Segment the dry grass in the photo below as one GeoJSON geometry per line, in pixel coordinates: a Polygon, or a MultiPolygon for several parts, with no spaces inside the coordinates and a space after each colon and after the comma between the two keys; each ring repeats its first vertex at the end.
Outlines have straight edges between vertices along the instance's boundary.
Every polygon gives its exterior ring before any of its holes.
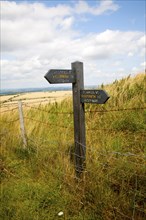
{"type": "Polygon", "coordinates": [[[28,140],[28,149],[22,150],[22,142],[19,136],[20,131],[19,122],[7,124],[3,122],[12,120],[18,117],[17,110],[12,113],[7,113],[2,116],[1,127],[1,171],[2,191],[1,219],[55,220],[59,219],[83,220],[111,220],[115,219],[122,220],[144,220],[146,215],[146,203],[145,196],[146,188],[145,184],[146,180],[146,168],[145,164],[146,160],[146,110],[97,113],[96,110],[106,110],[123,108],[146,107],[146,103],[144,97],[146,89],[145,85],[146,79],[144,74],[131,78],[123,79],[105,87],[111,97],[106,105],[86,105],[86,111],[91,110],[93,113],[86,113],[86,128],[87,148],[86,169],[83,174],[83,178],[79,180],[76,179],[74,169],[74,159],[71,153],[74,149],[73,122],[73,114],[54,114],[54,112],[72,112],[72,101],[67,99],[60,103],[48,104],[44,106],[40,105],[39,107],[42,111],[36,109],[24,107],[24,116],[32,119],[25,119],[25,124],[28,140]],[[61,211],[65,212],[62,218],[56,215],[61,211]]]}

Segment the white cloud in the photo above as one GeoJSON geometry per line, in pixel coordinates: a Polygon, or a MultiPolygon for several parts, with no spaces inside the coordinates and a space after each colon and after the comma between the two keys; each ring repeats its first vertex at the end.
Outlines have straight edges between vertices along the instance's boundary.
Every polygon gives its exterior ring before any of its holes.
{"type": "Polygon", "coordinates": [[[143,35],[138,41],[138,45],[141,46],[145,47],[146,41],[146,35],[143,35]]]}
{"type": "Polygon", "coordinates": [[[115,61],[113,64],[113,66],[120,66],[121,65],[121,61],[115,61]]]}
{"type": "Polygon", "coordinates": [[[131,71],[134,73],[138,71],[138,68],[134,66],[131,71]]]}
{"type": "MultiPolygon", "coordinates": [[[[55,7],[48,7],[39,3],[27,3],[23,2],[19,3],[4,1],[2,5],[1,27],[2,33],[1,45],[3,58],[2,63],[2,87],[17,86],[17,87],[24,86],[28,86],[28,80],[29,82],[29,86],[48,86],[43,77],[46,72],[51,68],[70,68],[70,64],[76,60],[84,61],[85,69],[85,80],[87,84],[95,83],[96,78],[101,78],[102,81],[105,76],[111,78],[113,77],[112,70],[119,72],[125,62],[138,54],[142,54],[144,49],[144,33],[134,31],[129,32],[117,30],[106,30],[100,33],[95,33],[83,35],[80,35],[78,31],[74,29],[73,24],[77,22],[75,13],[87,13],[98,15],[110,11],[115,11],[119,8],[111,1],[101,1],[100,5],[94,8],[90,6],[84,1],[79,1],[74,7],[79,9],[75,12],[74,8],[66,5],[58,5],[55,7]],[[11,82],[14,82],[13,86],[11,82]]],[[[131,71],[132,66],[128,67],[131,71]]],[[[98,84],[103,82],[97,81],[98,84]]]]}
{"type": "Polygon", "coordinates": [[[145,56],[146,58],[146,35],[143,35],[138,41],[138,43],[137,41],[138,46],[143,48],[140,53],[140,56],[145,56]]]}
{"type": "Polygon", "coordinates": [[[119,67],[118,72],[124,72],[125,69],[124,68],[120,68],[119,67]]]}
{"type": "Polygon", "coordinates": [[[38,19],[37,18],[39,13],[39,18],[44,20],[45,19],[49,18],[53,18],[57,16],[62,17],[70,15],[72,10],[69,6],[65,5],[60,5],[60,4],[55,7],[46,7],[43,3],[39,3],[33,2],[35,3],[23,2],[17,3],[13,1],[2,1],[1,4],[2,8],[1,13],[2,18],[4,19],[13,20],[22,19],[26,19],[28,15],[32,18],[38,19]]]}
{"type": "Polygon", "coordinates": [[[67,34],[73,35],[73,31],[71,29],[74,19],[70,14],[71,9],[67,6],[58,5],[57,7],[47,8],[43,4],[37,3],[31,4],[25,3],[17,4],[14,2],[9,2],[5,1],[7,2],[2,2],[2,18],[1,22],[2,42],[2,47],[1,45],[3,51],[10,51],[18,49],[27,48],[32,47],[39,43],[39,44],[43,43],[48,42],[60,35],[64,36],[64,29],[65,31],[65,35],[69,35],[67,34]]]}
{"type": "Polygon", "coordinates": [[[133,55],[139,53],[143,50],[143,46],[138,44],[140,38],[141,39],[143,35],[143,33],[139,32],[127,32],[119,31],[107,30],[99,34],[93,34],[84,38],[82,41],[83,47],[82,53],[83,57],[85,57],[93,59],[93,58],[98,59],[104,59],[119,55],[133,55]]]}
{"type": "Polygon", "coordinates": [[[83,0],[80,0],[76,5],[76,9],[75,7],[76,13],[80,14],[87,13],[89,13],[95,15],[100,15],[106,12],[115,11],[117,11],[119,8],[120,7],[111,0],[101,1],[100,4],[95,7],[93,7],[89,6],[87,2],[83,0]]]}
{"type": "Polygon", "coordinates": [[[145,68],[146,68],[146,61],[142,63],[139,65],[145,68]]]}
{"type": "Polygon", "coordinates": [[[128,57],[132,57],[134,54],[131,52],[129,52],[128,55],[128,57]]]}
{"type": "Polygon", "coordinates": [[[65,5],[58,5],[55,7],[47,7],[40,3],[33,3],[31,4],[24,2],[19,3],[6,1],[1,2],[1,15],[2,21],[1,19],[2,44],[1,46],[3,51],[11,51],[17,49],[28,48],[36,44],[50,41],[55,38],[59,35],[60,36],[65,37],[64,35],[70,36],[72,38],[74,35],[72,28],[75,19],[74,17],[76,13],[85,13],[87,12],[96,15],[102,14],[107,11],[111,10],[115,11],[119,7],[110,0],[106,1],[101,1],[99,6],[95,7],[95,8],[90,6],[84,1],[79,1],[75,6],[75,8],[65,5]]]}
{"type": "Polygon", "coordinates": [[[90,8],[88,4],[86,3],[88,2],[83,1],[79,1],[76,5],[76,9],[75,7],[76,13],[79,13],[80,14],[89,12],[90,8]]]}
{"type": "Polygon", "coordinates": [[[60,26],[65,30],[71,28],[72,25],[74,21],[74,18],[72,17],[68,17],[66,18],[65,18],[60,26]]]}

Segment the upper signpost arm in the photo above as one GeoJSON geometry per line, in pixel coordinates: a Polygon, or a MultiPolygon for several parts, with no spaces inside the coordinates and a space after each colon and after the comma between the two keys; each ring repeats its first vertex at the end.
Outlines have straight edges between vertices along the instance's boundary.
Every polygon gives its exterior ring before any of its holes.
{"type": "Polygon", "coordinates": [[[74,75],[73,75],[71,70],[61,69],[52,69],[48,71],[45,75],[46,76],[44,76],[47,81],[51,84],[67,83],[71,83],[75,82],[75,80],[74,75]]]}

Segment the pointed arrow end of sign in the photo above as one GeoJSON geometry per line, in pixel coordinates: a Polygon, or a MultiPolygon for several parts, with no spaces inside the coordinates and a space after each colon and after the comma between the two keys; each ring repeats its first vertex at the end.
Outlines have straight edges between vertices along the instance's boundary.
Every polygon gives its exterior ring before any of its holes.
{"type": "Polygon", "coordinates": [[[45,79],[51,84],[50,78],[50,74],[51,70],[49,70],[44,76],[45,79]]]}
{"type": "Polygon", "coordinates": [[[104,102],[103,100],[103,104],[107,102],[107,101],[110,97],[106,91],[104,89],[102,92],[104,102]]]}
{"type": "Polygon", "coordinates": [[[49,70],[44,76],[45,79],[47,79],[47,74],[48,76],[49,70]]]}
{"type": "Polygon", "coordinates": [[[106,103],[110,97],[111,96],[107,96],[104,103],[106,103]]]}

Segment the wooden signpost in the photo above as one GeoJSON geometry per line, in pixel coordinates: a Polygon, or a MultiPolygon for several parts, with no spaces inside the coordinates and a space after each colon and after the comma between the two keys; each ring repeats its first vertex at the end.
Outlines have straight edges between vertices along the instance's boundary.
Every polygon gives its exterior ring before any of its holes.
{"type": "Polygon", "coordinates": [[[52,69],[47,72],[45,76],[44,76],[49,83],[54,83],[52,84],[61,83],[72,83],[73,99],[74,122],[74,134],[75,156],[75,165],[76,173],[77,177],[81,177],[82,172],[84,171],[86,158],[86,145],[85,124],[85,116],[84,103],[88,103],[103,104],[109,99],[109,95],[103,90],[84,90],[84,82],[83,67],[83,63],[81,62],[75,62],[71,64],[73,65],[71,70],[60,70],[52,69]]]}
{"type": "Polygon", "coordinates": [[[83,171],[85,166],[86,154],[86,144],[85,125],[85,118],[84,103],[81,103],[80,100],[80,91],[84,89],[83,68],[83,63],[79,62],[74,62],[76,63],[72,63],[72,71],[75,76],[76,81],[72,84],[73,96],[73,109],[74,115],[73,113],[74,119],[74,137],[75,155],[75,165],[76,173],[77,177],[81,177],[80,176],[83,171]]]}

